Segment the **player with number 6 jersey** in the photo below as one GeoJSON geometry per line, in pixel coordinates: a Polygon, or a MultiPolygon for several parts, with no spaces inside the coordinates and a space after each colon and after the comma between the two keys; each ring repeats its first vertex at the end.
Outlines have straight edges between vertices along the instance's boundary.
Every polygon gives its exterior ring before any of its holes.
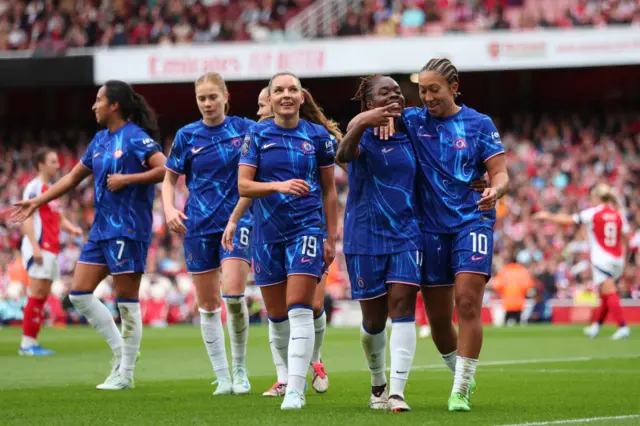
{"type": "Polygon", "coordinates": [[[165,175],[162,193],[167,223],[172,231],[185,235],[184,250],[187,269],[192,276],[196,291],[203,340],[217,379],[217,388],[212,395],[247,394],[250,388],[245,362],[249,320],[244,294],[246,281],[251,263],[250,240],[252,221],[250,212],[233,221],[233,246],[227,251],[222,244],[223,235],[236,208],[251,202],[248,198],[241,204],[237,185],[238,165],[244,136],[255,121],[228,115],[228,94],[225,82],[219,74],[211,72],[200,76],[195,83],[196,102],[203,118],[183,127],[177,132],[166,166],[170,172],[165,175]],[[221,318],[220,275],[222,275],[222,291],[228,314],[227,324],[231,342],[232,370],[230,374],[225,349],[225,341],[221,318]],[[184,213],[174,207],[174,191],[180,175],[185,175],[189,193],[184,213]]]}
{"type": "Polygon", "coordinates": [[[324,269],[334,260],[337,234],[337,196],[334,176],[335,136],[328,133],[328,121],[316,104],[304,98],[300,82],[295,75],[286,72],[274,75],[269,83],[268,94],[274,118],[262,121],[253,127],[244,142],[238,180],[240,195],[256,199],[254,207],[254,234],[253,255],[256,285],[260,286],[270,322],[278,325],[273,338],[283,360],[287,360],[288,373],[287,390],[281,409],[300,409],[306,404],[304,395],[307,370],[313,353],[315,339],[314,332],[313,298],[324,269]],[[323,243],[323,210],[326,217],[327,240],[323,243]]]}
{"type": "Polygon", "coordinates": [[[626,338],[630,336],[630,329],[626,326],[616,284],[617,280],[623,275],[627,245],[629,238],[630,228],[626,219],[620,211],[620,205],[612,188],[606,184],[598,184],[591,190],[591,202],[593,206],[574,215],[560,214],[555,214],[545,211],[538,212],[534,215],[534,219],[550,221],[560,225],[585,225],[588,230],[593,284],[598,288],[601,300],[600,306],[595,310],[592,325],[583,330],[587,336],[594,338],[598,335],[601,327],[608,313],[611,313],[619,327],[611,338],[615,340],[626,338]]]}
{"type": "Polygon", "coordinates": [[[94,193],[95,215],[88,241],[83,248],[75,268],[73,282],[69,297],[74,306],[105,339],[113,352],[111,372],[105,381],[96,388],[103,390],[118,390],[134,388],[134,373],[142,336],[142,317],[138,295],[141,277],[145,270],[147,252],[151,241],[154,184],[163,180],[165,157],[153,137],[158,130],[155,114],[143,98],[125,82],[112,80],[105,83],[98,91],[93,108],[97,122],[107,128],[96,133],[79,163],[70,172],[45,192],[35,198],[17,203],[18,209],[12,217],[17,221],[25,220],[39,207],[67,193],[92,173],[94,178],[94,193]],[[113,276],[123,333],[119,331],[109,310],[93,293],[97,286],[109,274],[113,276]]]}

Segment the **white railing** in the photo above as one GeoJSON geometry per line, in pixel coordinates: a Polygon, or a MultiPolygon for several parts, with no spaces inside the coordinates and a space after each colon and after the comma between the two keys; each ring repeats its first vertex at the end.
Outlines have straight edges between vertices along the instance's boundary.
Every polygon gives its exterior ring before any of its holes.
{"type": "Polygon", "coordinates": [[[359,13],[362,4],[362,0],[317,0],[293,18],[289,20],[286,27],[287,35],[291,37],[302,38],[306,39],[315,37],[331,35],[331,26],[335,20],[339,25],[343,22],[349,10],[359,13]]]}

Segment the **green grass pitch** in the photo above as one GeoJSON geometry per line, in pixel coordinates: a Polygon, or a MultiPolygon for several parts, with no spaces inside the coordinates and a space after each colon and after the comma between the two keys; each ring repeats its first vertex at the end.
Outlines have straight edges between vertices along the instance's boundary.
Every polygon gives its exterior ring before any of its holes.
{"type": "Polygon", "coordinates": [[[613,328],[605,328],[598,339],[591,340],[582,335],[581,327],[537,326],[485,330],[485,341],[477,374],[478,390],[472,399],[473,407],[471,413],[447,413],[446,407],[453,376],[444,366],[430,339],[420,340],[406,392],[406,398],[413,411],[409,413],[375,412],[367,408],[370,384],[357,329],[328,329],[322,356],[330,379],[329,392],[319,396],[309,387],[306,407],[300,412],[280,412],[281,399],[261,397],[261,393],[276,381],[265,327],[251,327],[248,348],[248,366],[252,387],[250,395],[212,397],[213,373],[197,327],[181,326],[165,329],[145,329],[134,390],[115,392],[98,391],[93,388],[108,375],[110,350],[92,328],[45,329],[42,335],[42,345],[58,351],[54,357],[30,358],[17,356],[20,329],[0,329],[0,425],[103,425],[175,425],[180,424],[263,425],[436,425],[565,424],[569,420],[581,419],[569,424],[610,425],[640,425],[640,327],[633,328],[630,340],[609,341],[613,328]]]}

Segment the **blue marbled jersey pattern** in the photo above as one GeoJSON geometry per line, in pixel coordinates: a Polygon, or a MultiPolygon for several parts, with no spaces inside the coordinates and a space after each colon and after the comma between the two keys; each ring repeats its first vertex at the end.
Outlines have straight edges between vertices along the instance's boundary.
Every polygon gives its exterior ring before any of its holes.
{"type": "Polygon", "coordinates": [[[91,170],[94,176],[94,195],[95,217],[88,239],[94,242],[118,238],[124,238],[149,243],[152,235],[152,212],[154,196],[154,185],[129,185],[117,192],[110,191],[107,187],[108,174],[135,174],[149,171],[147,161],[151,156],[160,151],[160,146],[142,129],[134,123],[128,122],[124,126],[112,133],[107,129],[98,132],[89,145],[81,160],[82,164],[91,170]]]}
{"type": "MultiPolygon", "coordinates": [[[[177,133],[166,166],[172,172],[185,175],[189,193],[184,213],[188,218],[185,222],[187,229],[186,238],[216,234],[223,232],[239,198],[238,187],[238,166],[244,136],[255,123],[251,120],[227,115],[224,122],[217,126],[207,126],[201,120],[183,127],[177,133]]],[[[252,224],[251,210],[241,220],[237,226],[251,228],[252,224]]]]}
{"type": "Polygon", "coordinates": [[[417,167],[414,149],[408,136],[403,133],[397,133],[387,141],[380,141],[370,128],[362,136],[359,146],[359,157],[348,164],[348,174],[349,192],[345,212],[344,249],[345,254],[383,255],[422,249],[423,245],[418,218],[417,200],[415,188],[417,167]]]}
{"type": "Polygon", "coordinates": [[[325,128],[301,119],[297,127],[289,129],[277,126],[272,119],[255,125],[245,139],[240,164],[257,168],[255,180],[259,182],[281,182],[293,179],[304,179],[310,186],[310,193],[302,197],[289,194],[273,193],[265,197],[256,199],[254,203],[254,226],[253,243],[264,244],[292,241],[300,235],[323,235],[322,204],[322,193],[320,181],[320,167],[334,167],[335,145],[335,138],[329,134],[325,128]]]}
{"type": "Polygon", "coordinates": [[[413,143],[418,161],[418,171],[417,185],[423,230],[427,232],[440,233],[455,233],[473,224],[483,223],[488,227],[493,227],[496,217],[496,210],[480,212],[476,202],[481,198],[481,194],[473,190],[470,183],[481,178],[486,172],[485,162],[491,158],[504,152],[500,136],[495,126],[489,117],[463,105],[458,113],[445,119],[441,119],[431,116],[426,108],[406,108],[403,115],[405,125],[413,143]]]}

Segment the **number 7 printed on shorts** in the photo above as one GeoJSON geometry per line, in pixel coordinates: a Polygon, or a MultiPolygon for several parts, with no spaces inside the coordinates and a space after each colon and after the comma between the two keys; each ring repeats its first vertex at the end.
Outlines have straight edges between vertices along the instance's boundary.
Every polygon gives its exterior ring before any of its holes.
{"type": "Polygon", "coordinates": [[[117,244],[120,246],[117,257],[117,260],[121,260],[123,253],[123,252],[125,245],[125,241],[123,240],[116,240],[116,244],[117,244]]]}

